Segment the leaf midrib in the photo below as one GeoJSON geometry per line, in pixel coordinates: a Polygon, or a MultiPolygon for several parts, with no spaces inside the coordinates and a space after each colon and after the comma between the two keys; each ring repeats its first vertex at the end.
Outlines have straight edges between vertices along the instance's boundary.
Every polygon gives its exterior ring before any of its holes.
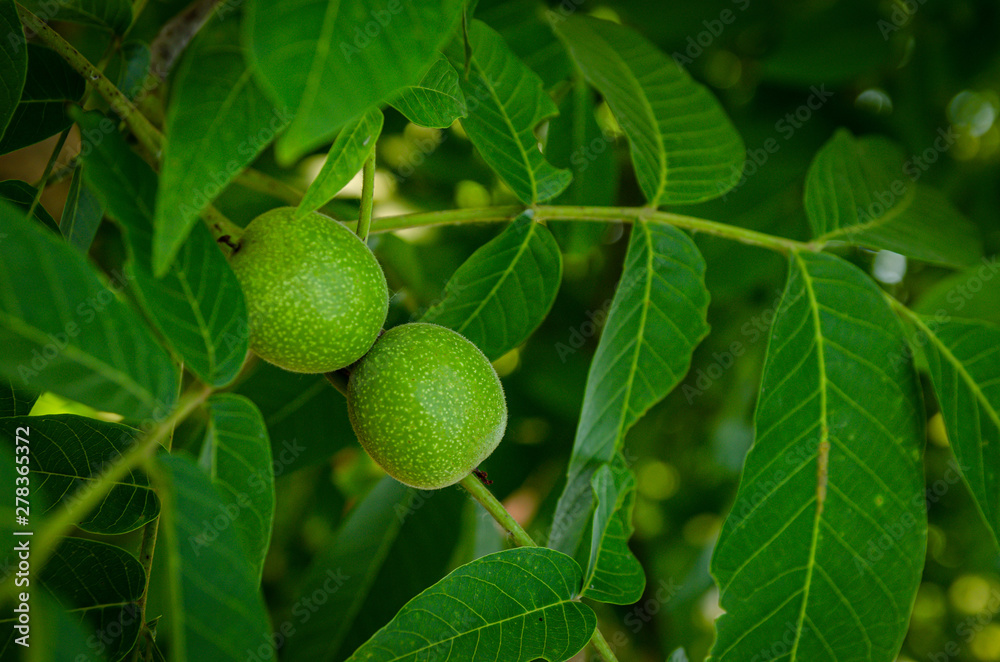
{"type": "Polygon", "coordinates": [[[828,479],[828,467],[830,447],[827,414],[828,405],[827,398],[827,377],[824,352],[824,342],[819,315],[819,306],[808,269],[800,254],[795,252],[793,258],[800,268],[806,292],[809,298],[810,310],[814,325],[819,378],[820,400],[820,441],[817,451],[817,471],[816,512],[814,518],[809,557],[806,569],[806,578],[802,595],[802,603],[796,627],[794,643],[792,647],[790,661],[794,662],[798,659],[797,650],[802,638],[803,626],[806,616],[812,580],[815,569],[820,524],[826,496],[826,486],[828,479]]]}

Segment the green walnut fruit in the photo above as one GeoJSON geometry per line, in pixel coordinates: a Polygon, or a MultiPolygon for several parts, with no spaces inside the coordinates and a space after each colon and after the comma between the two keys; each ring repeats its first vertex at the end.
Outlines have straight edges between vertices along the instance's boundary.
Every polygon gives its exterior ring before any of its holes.
{"type": "Polygon", "coordinates": [[[231,259],[231,264],[243,290],[248,311],[251,349],[262,358],[286,370],[303,373],[322,373],[344,368],[361,358],[377,338],[387,314],[388,294],[386,279],[376,259],[366,244],[345,226],[331,218],[315,212],[297,218],[293,208],[278,208],[262,214],[247,226],[231,259]]]}
{"type": "Polygon", "coordinates": [[[507,423],[507,408],[501,383],[490,362],[474,344],[456,332],[434,324],[412,323],[395,327],[384,333],[352,372],[348,384],[348,411],[353,428],[362,446],[388,474],[404,484],[423,489],[435,489],[454,484],[466,476],[494,451],[502,437],[507,423]]]}

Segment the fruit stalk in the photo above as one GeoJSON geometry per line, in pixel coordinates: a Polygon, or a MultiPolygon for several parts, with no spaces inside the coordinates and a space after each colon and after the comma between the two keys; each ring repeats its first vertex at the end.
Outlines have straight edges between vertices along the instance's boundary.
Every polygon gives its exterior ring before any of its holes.
{"type": "MultiPolygon", "coordinates": [[[[510,514],[501,503],[473,472],[465,477],[459,483],[504,529],[510,532],[515,542],[521,546],[538,547],[538,545],[510,514]]],[[[606,662],[618,662],[614,653],[598,628],[595,628],[590,643],[606,662]]]]}

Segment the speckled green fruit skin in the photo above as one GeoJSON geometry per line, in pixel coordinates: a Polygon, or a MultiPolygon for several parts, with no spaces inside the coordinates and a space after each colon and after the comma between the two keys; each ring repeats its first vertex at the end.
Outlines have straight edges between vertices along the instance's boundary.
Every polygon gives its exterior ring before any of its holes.
{"type": "Polygon", "coordinates": [[[230,261],[243,290],[248,308],[251,349],[263,359],[289,371],[304,373],[322,373],[344,368],[361,358],[374,342],[386,318],[388,306],[388,288],[382,269],[367,245],[346,227],[333,219],[315,212],[296,219],[294,209],[289,207],[271,210],[254,219],[246,228],[230,261]]]}
{"type": "Polygon", "coordinates": [[[501,440],[507,424],[507,407],[501,383],[490,362],[474,344],[456,332],[435,324],[411,323],[392,328],[381,337],[352,373],[348,385],[348,411],[353,428],[362,446],[388,474],[404,484],[421,489],[437,489],[454,484],[466,476],[494,451],[501,440]]]}

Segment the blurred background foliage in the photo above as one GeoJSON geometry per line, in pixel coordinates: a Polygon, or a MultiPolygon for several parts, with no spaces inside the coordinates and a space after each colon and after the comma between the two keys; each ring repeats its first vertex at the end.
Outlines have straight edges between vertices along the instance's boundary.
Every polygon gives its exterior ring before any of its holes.
{"type": "MultiPolygon", "coordinates": [[[[750,157],[740,186],[719,200],[675,211],[800,239],[808,238],[801,193],[809,160],[838,127],[892,138],[919,159],[943,130],[958,139],[932,162],[919,160],[921,180],[938,188],[979,227],[988,257],[1000,250],[1000,125],[1000,5],[993,0],[706,0],[691,3],[638,0],[564,0],[549,7],[556,12],[582,11],[630,24],[673,56],[719,97],[746,141],[750,157]]],[[[692,660],[704,659],[712,640],[718,597],[707,569],[714,541],[735,493],[743,458],[753,438],[752,418],[769,323],[784,283],[784,260],[764,250],[699,235],[708,266],[711,334],[695,354],[691,372],[675,392],[646,415],[628,436],[625,452],[639,479],[633,548],[647,571],[647,593],[638,605],[617,608],[601,604],[602,629],[623,660],[661,660],[677,646],[685,646],[692,660]]],[[[564,476],[591,356],[621,268],[629,229],[623,225],[563,224],[554,229],[565,253],[564,283],[550,317],[524,345],[496,361],[508,397],[511,422],[504,442],[484,466],[498,495],[539,540],[545,539],[564,476]]],[[[382,477],[352,437],[343,399],[321,378],[289,374],[260,362],[234,390],[252,397],[266,416],[274,448],[278,503],[273,545],[264,570],[264,592],[276,624],[292,614],[311,559],[328,547],[344,516],[382,477]]],[[[940,418],[929,404],[927,462],[930,527],[927,565],[901,660],[1000,661],[1000,559],[964,485],[947,482],[950,453],[940,418]]],[[[458,124],[446,130],[420,129],[389,108],[379,146],[375,215],[516,203],[475,152],[458,124]]],[[[394,292],[388,325],[410,321],[440,298],[449,275],[500,227],[483,225],[377,234],[372,242],[394,292]]],[[[376,587],[390,605],[414,594],[456,565],[503,544],[492,526],[447,494],[413,508],[438,534],[416,538],[389,557],[395,570],[376,587]]],[[[846,254],[899,298],[924,310],[1000,321],[1000,281],[975,276],[857,249],[846,254]]],[[[544,8],[537,0],[480,0],[475,14],[501,32],[513,48],[545,81],[566,114],[575,96],[570,62],[549,29],[544,8]]],[[[585,154],[589,179],[556,203],[643,205],[623,137],[598,141],[585,154]]],[[[0,179],[38,180],[55,139],[0,158],[0,179]]],[[[242,225],[279,202],[235,186],[223,193],[218,207],[242,225]]],[[[183,9],[188,0],[151,0],[132,36],[139,53],[162,23],[183,9]]],[[[303,188],[317,173],[324,155],[309,156],[292,172],[278,170],[267,151],[256,166],[303,188]]],[[[110,270],[123,259],[120,236],[105,222],[91,255],[110,270]]],[[[572,165],[567,126],[554,119],[543,136],[554,164],[572,165]]],[[[87,56],[96,62],[107,45],[104,34],[66,25],[87,56]]],[[[361,181],[354,181],[335,203],[346,219],[356,213],[361,181]]],[[[69,181],[48,188],[42,203],[58,219],[69,181]]],[[[80,406],[47,396],[32,413],[80,411],[80,406]]],[[[176,444],[194,446],[203,432],[195,420],[179,432],[176,444]]],[[[595,97],[598,130],[614,135],[615,127],[606,107],[595,97]]],[[[387,605],[357,632],[376,629],[392,615],[387,605]]],[[[72,135],[61,162],[72,156],[79,140],[72,135]]],[[[160,592],[153,586],[150,613],[156,614],[160,592]]]]}

